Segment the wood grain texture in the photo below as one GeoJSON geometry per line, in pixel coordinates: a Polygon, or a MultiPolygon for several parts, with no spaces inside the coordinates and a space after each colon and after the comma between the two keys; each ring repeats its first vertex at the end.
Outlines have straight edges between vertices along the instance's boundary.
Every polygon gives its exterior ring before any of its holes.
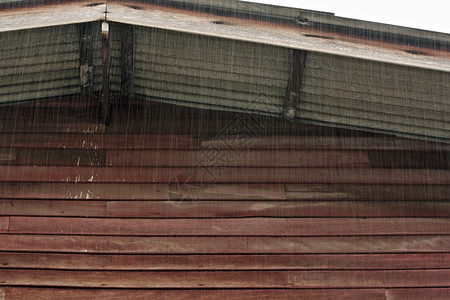
{"type": "Polygon", "coordinates": [[[0,217],[0,233],[7,233],[9,229],[9,217],[0,217]]]}
{"type": "Polygon", "coordinates": [[[0,200],[0,215],[19,216],[58,216],[91,217],[144,218],[212,218],[245,217],[450,217],[450,205],[447,201],[413,202],[329,201],[206,201],[195,199],[175,199],[159,201],[89,201],[43,200],[0,200]]]}
{"type": "Polygon", "coordinates": [[[284,185],[282,184],[192,184],[184,182],[185,178],[175,176],[170,183],[160,184],[126,184],[122,183],[118,184],[102,183],[32,183],[28,182],[6,183],[0,183],[0,198],[19,199],[63,199],[90,200],[94,199],[103,200],[144,200],[185,201],[189,203],[192,200],[241,200],[252,199],[281,200],[286,199],[284,185]]]}
{"type": "Polygon", "coordinates": [[[80,287],[113,288],[287,288],[376,288],[399,287],[444,287],[449,285],[450,270],[446,269],[436,270],[413,270],[351,271],[229,271],[210,271],[206,272],[198,271],[180,272],[170,271],[163,272],[147,271],[72,271],[50,270],[28,270],[0,269],[0,285],[80,287]]]}
{"type": "MultiPolygon", "coordinates": [[[[380,201],[322,201],[316,200],[308,201],[200,201],[194,198],[166,201],[107,201],[106,206],[106,215],[110,217],[136,217],[146,218],[151,217],[156,218],[160,217],[181,218],[210,217],[250,217],[254,216],[287,217],[450,217],[450,203],[446,201],[413,202],[397,201],[386,202],[380,201]]],[[[85,213],[88,213],[87,207],[85,213]]]]}
{"type": "Polygon", "coordinates": [[[287,253],[308,254],[327,253],[331,254],[344,253],[412,253],[416,252],[429,253],[447,252],[450,247],[450,236],[446,235],[426,236],[419,235],[415,236],[358,236],[350,237],[346,236],[340,237],[204,237],[200,236],[190,237],[141,237],[111,236],[70,236],[62,234],[58,235],[21,235],[10,234],[2,236],[2,244],[0,244],[0,251],[56,252],[75,253],[144,254],[271,254],[287,253]]]}
{"type": "Polygon", "coordinates": [[[338,200],[354,200],[387,201],[407,201],[416,200],[425,201],[450,200],[450,185],[431,185],[423,184],[419,185],[409,184],[397,184],[393,185],[373,184],[286,184],[286,195],[288,199],[294,199],[298,200],[305,199],[338,200]]]}
{"type": "Polygon", "coordinates": [[[386,300],[384,289],[279,289],[275,290],[265,289],[253,289],[249,290],[241,289],[223,290],[225,289],[211,290],[206,289],[200,290],[169,290],[115,289],[85,289],[41,288],[6,287],[7,300],[32,299],[39,300],[58,299],[77,300],[93,298],[98,299],[112,299],[116,300],[123,299],[133,300],[150,299],[166,300],[179,299],[183,300],[198,299],[202,300],[221,299],[261,299],[265,300],[280,299],[297,299],[314,300],[318,299],[333,300],[361,299],[374,300],[386,300]]]}
{"type": "Polygon", "coordinates": [[[103,200],[176,200],[189,204],[193,201],[214,200],[282,200],[339,201],[385,201],[398,202],[425,201],[429,202],[450,200],[450,185],[385,185],[379,184],[375,185],[369,184],[285,184],[201,184],[185,182],[188,177],[175,176],[172,182],[165,184],[138,184],[82,183],[54,183],[32,182],[18,182],[14,183],[0,182],[0,198],[17,199],[65,199],[90,200],[94,199],[103,200]]]}
{"type": "Polygon", "coordinates": [[[1,149],[0,150],[0,164],[5,164],[14,163],[16,159],[16,149],[3,148],[1,149]]]}
{"type": "Polygon", "coordinates": [[[202,166],[211,168],[218,167],[336,167],[347,168],[369,167],[369,160],[366,152],[360,151],[310,151],[288,150],[256,150],[236,152],[235,150],[219,150],[212,148],[207,148],[199,151],[131,151],[112,150],[107,152],[106,161],[106,166],[128,166],[137,167],[141,166],[166,167],[191,167],[202,166]]]}
{"type": "Polygon", "coordinates": [[[402,289],[404,288],[396,289],[390,289],[386,290],[386,300],[399,300],[403,299],[422,300],[432,299],[441,300],[446,300],[450,298],[450,288],[436,288],[422,289],[418,288],[410,289],[402,289]]]}
{"type": "Polygon", "coordinates": [[[12,234],[53,234],[80,235],[117,235],[150,236],[293,236],[325,236],[378,235],[427,235],[450,234],[450,219],[446,218],[323,218],[254,218],[224,219],[121,219],[54,217],[21,217],[11,216],[9,220],[9,227],[8,232],[12,234]]]}
{"type": "Polygon", "coordinates": [[[85,217],[92,216],[101,217],[105,216],[106,206],[106,202],[102,201],[67,201],[45,200],[0,200],[0,215],[7,215],[14,216],[12,215],[29,216],[81,216],[85,217]]]}
{"type": "Polygon", "coordinates": [[[200,270],[381,270],[388,269],[392,270],[433,269],[450,269],[450,253],[386,254],[324,254],[310,255],[306,254],[298,255],[293,254],[255,255],[250,254],[246,255],[152,255],[86,254],[27,253],[0,252],[0,268],[9,268],[75,270],[200,270]]]}
{"type": "Polygon", "coordinates": [[[196,183],[200,182],[209,183],[326,183],[353,184],[450,184],[450,170],[388,169],[360,169],[356,172],[351,168],[347,169],[325,168],[200,168],[143,168],[135,167],[123,168],[119,167],[101,168],[77,167],[40,167],[18,166],[0,166],[0,182],[62,182],[85,183],[89,182],[98,183],[166,183],[175,182],[196,183]]]}

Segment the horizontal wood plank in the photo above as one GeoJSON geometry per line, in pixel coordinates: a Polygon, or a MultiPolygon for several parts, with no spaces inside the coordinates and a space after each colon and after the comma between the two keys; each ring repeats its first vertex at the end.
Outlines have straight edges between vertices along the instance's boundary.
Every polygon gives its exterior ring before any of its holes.
{"type": "Polygon", "coordinates": [[[100,254],[73,254],[0,252],[0,268],[50,269],[73,270],[344,270],[348,270],[421,269],[450,269],[450,253],[404,254],[341,254],[297,255],[287,254],[265,255],[124,255],[116,254],[112,255],[100,254]]]}
{"type": "Polygon", "coordinates": [[[282,200],[287,198],[291,200],[306,200],[327,201],[343,200],[372,201],[443,201],[450,200],[450,185],[422,185],[342,184],[217,184],[184,183],[184,177],[173,177],[173,182],[166,184],[138,184],[82,183],[53,183],[19,182],[14,183],[0,182],[0,198],[17,199],[65,199],[90,200],[94,199],[103,200],[175,200],[184,201],[188,204],[193,201],[208,200],[244,200],[248,199],[259,200],[282,200]]]}
{"type": "Polygon", "coordinates": [[[430,270],[406,270],[336,271],[215,271],[204,272],[194,271],[185,272],[181,271],[177,272],[171,271],[164,272],[144,271],[137,272],[133,271],[80,271],[0,269],[0,285],[37,286],[44,286],[114,288],[287,288],[376,288],[399,287],[445,287],[450,285],[448,280],[450,273],[450,269],[430,270]]]}
{"type": "Polygon", "coordinates": [[[429,299],[438,300],[446,300],[450,299],[450,288],[416,288],[406,289],[401,288],[397,289],[386,289],[386,300],[401,300],[405,299],[418,300],[425,300],[429,299]]]}
{"type": "Polygon", "coordinates": [[[191,199],[173,199],[165,201],[84,201],[50,200],[0,200],[0,215],[21,216],[60,216],[99,217],[140,218],[211,218],[234,217],[450,217],[450,203],[446,201],[408,202],[336,201],[207,201],[202,201],[191,199]]]}
{"type": "Polygon", "coordinates": [[[38,300],[59,299],[75,300],[92,298],[99,299],[126,299],[130,300],[153,299],[161,300],[178,299],[182,300],[199,299],[205,300],[210,299],[260,299],[264,300],[281,299],[302,299],[306,300],[327,299],[339,300],[356,299],[379,300],[386,300],[384,289],[274,289],[235,289],[195,290],[191,289],[187,290],[180,289],[176,290],[160,290],[118,289],[85,289],[43,288],[5,287],[7,300],[31,299],[38,300]]]}
{"type": "Polygon", "coordinates": [[[0,164],[5,164],[14,163],[16,159],[16,149],[2,148],[0,150],[0,164]]]}
{"type": "Polygon", "coordinates": [[[12,132],[23,133],[80,133],[87,134],[100,133],[104,133],[106,128],[104,124],[90,123],[72,122],[51,123],[53,122],[38,122],[22,123],[14,121],[0,124],[0,133],[8,133],[12,132]]]}
{"type": "Polygon", "coordinates": [[[0,233],[7,233],[9,229],[9,217],[0,217],[0,233]]]}
{"type": "Polygon", "coordinates": [[[328,168],[206,168],[202,167],[194,168],[142,168],[134,167],[124,168],[120,167],[100,168],[78,167],[41,167],[19,166],[0,166],[0,182],[19,182],[23,181],[34,182],[77,182],[110,183],[197,183],[201,182],[208,183],[218,182],[223,183],[324,183],[357,184],[450,184],[450,170],[424,170],[412,169],[408,170],[396,169],[360,169],[356,172],[353,168],[344,169],[328,168]]]}
{"type": "Polygon", "coordinates": [[[108,201],[106,205],[106,215],[110,217],[177,217],[184,218],[207,217],[248,217],[257,216],[262,217],[266,216],[275,217],[450,217],[450,203],[446,201],[430,201],[416,202],[394,201],[390,202],[370,201],[254,201],[198,201],[194,199],[185,199],[183,200],[159,201],[108,201]]]}
{"type": "Polygon", "coordinates": [[[0,251],[56,252],[77,253],[144,254],[260,254],[296,253],[300,254],[313,253],[408,253],[418,252],[425,253],[447,252],[450,247],[450,236],[446,235],[432,236],[394,236],[318,237],[197,237],[157,237],[93,236],[41,235],[19,235],[10,234],[1,236],[0,251]]]}
{"type": "Polygon", "coordinates": [[[450,219],[446,218],[317,218],[259,218],[219,219],[122,219],[54,217],[21,217],[11,216],[9,220],[9,233],[18,234],[54,234],[87,235],[125,235],[148,236],[253,236],[314,236],[367,235],[425,235],[450,234],[450,219]]]}
{"type": "Polygon", "coordinates": [[[154,149],[193,149],[198,148],[199,143],[195,137],[179,135],[150,135],[128,134],[74,134],[30,133],[4,133],[0,135],[0,147],[21,148],[42,148],[47,149],[51,148],[66,149],[74,149],[95,150],[102,149],[106,150],[117,149],[133,149],[137,150],[154,149]]]}
{"type": "Polygon", "coordinates": [[[359,200],[382,201],[403,201],[418,200],[425,201],[450,200],[450,185],[430,185],[424,184],[420,185],[410,184],[398,184],[392,185],[384,184],[286,184],[286,195],[288,199],[294,199],[299,200],[303,199],[338,200],[359,200]]]}
{"type": "Polygon", "coordinates": [[[9,149],[15,153],[14,159],[9,161],[0,161],[0,164],[5,165],[47,166],[73,166],[96,167],[105,166],[106,151],[102,150],[89,150],[67,149],[30,149],[13,149],[9,149]]]}
{"type": "Polygon", "coordinates": [[[261,136],[256,138],[252,138],[251,143],[244,143],[248,137],[224,137],[213,139],[203,139],[200,145],[204,148],[229,149],[227,148],[238,149],[291,149],[338,150],[388,150],[411,151],[450,151],[450,146],[447,144],[422,141],[411,140],[395,137],[338,137],[316,136],[261,136]]]}
{"type": "Polygon", "coordinates": [[[0,200],[0,215],[9,215],[32,216],[81,216],[86,217],[91,216],[101,217],[105,216],[106,206],[106,201],[68,201],[46,200],[0,200]]]}
{"type": "Polygon", "coordinates": [[[137,167],[141,166],[166,167],[195,167],[197,166],[210,168],[219,167],[339,167],[346,168],[369,167],[369,160],[366,152],[360,151],[333,151],[279,150],[252,150],[237,152],[234,150],[220,150],[212,148],[207,148],[199,151],[179,151],[173,150],[164,152],[155,150],[151,151],[135,151],[113,150],[107,152],[106,161],[106,165],[115,167],[120,166],[132,166],[137,167]]]}
{"type": "Polygon", "coordinates": [[[282,184],[188,184],[184,182],[182,177],[174,177],[172,182],[164,184],[134,184],[84,183],[32,183],[28,182],[6,183],[0,183],[0,198],[17,199],[65,199],[90,200],[94,199],[105,200],[166,200],[179,202],[182,201],[191,202],[191,200],[205,200],[234,199],[238,200],[253,199],[279,200],[286,199],[284,185],[282,184]]]}

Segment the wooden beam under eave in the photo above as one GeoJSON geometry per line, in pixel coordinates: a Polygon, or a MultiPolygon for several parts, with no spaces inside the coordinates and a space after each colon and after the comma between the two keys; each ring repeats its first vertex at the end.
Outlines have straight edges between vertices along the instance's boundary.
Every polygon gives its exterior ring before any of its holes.
{"type": "Polygon", "coordinates": [[[81,94],[87,96],[93,94],[93,32],[94,28],[93,23],[89,22],[90,23],[84,23],[80,25],[80,80],[81,94]]]}
{"type": "Polygon", "coordinates": [[[134,54],[135,44],[134,29],[132,25],[120,24],[121,46],[121,96],[125,97],[129,97],[133,96],[134,88],[134,54]]]}
{"type": "Polygon", "coordinates": [[[101,105],[101,113],[100,118],[102,123],[108,125],[110,120],[110,104],[109,81],[109,25],[105,20],[102,23],[102,82],[101,105]]]}
{"type": "Polygon", "coordinates": [[[292,64],[291,68],[287,87],[286,91],[286,95],[283,112],[283,117],[287,120],[291,121],[295,119],[297,109],[300,96],[300,93],[302,82],[306,61],[307,52],[305,51],[293,49],[292,52],[292,64]]]}

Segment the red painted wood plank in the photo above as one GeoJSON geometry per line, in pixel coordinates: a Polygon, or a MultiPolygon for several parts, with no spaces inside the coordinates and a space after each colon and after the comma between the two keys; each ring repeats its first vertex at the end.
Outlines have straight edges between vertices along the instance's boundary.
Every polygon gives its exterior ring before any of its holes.
{"type": "Polygon", "coordinates": [[[409,170],[395,169],[366,169],[306,168],[180,168],[140,168],[134,167],[124,168],[120,167],[100,168],[78,167],[40,167],[18,166],[0,166],[0,182],[18,182],[22,181],[35,182],[64,182],[125,183],[165,183],[172,182],[194,183],[201,182],[210,183],[214,182],[225,183],[313,183],[366,184],[450,184],[450,170],[423,170],[413,169],[409,170]]]}
{"type": "Polygon", "coordinates": [[[174,167],[198,167],[198,166],[210,168],[219,167],[339,167],[346,168],[369,167],[369,160],[366,152],[360,151],[317,151],[295,150],[246,150],[241,152],[237,152],[233,150],[219,150],[211,148],[198,151],[159,151],[155,150],[151,151],[134,151],[112,150],[107,152],[106,161],[106,166],[132,166],[136,167],[143,166],[165,167],[169,166],[174,167]]]}
{"type": "Polygon", "coordinates": [[[9,233],[20,234],[49,234],[104,235],[169,236],[186,236],[190,235],[199,236],[308,236],[375,235],[425,235],[450,234],[450,219],[446,218],[304,218],[266,218],[212,219],[125,219],[38,217],[21,217],[11,216],[9,222],[9,233]]]}
{"type": "Polygon", "coordinates": [[[355,201],[224,201],[171,200],[167,201],[83,201],[49,200],[0,200],[0,215],[33,216],[64,216],[101,217],[105,216],[125,218],[205,218],[238,217],[450,217],[450,203],[446,201],[418,202],[377,202],[355,201]]]}
{"type": "Polygon", "coordinates": [[[450,217],[450,205],[449,201],[397,202],[347,201],[243,201],[199,201],[192,199],[186,200],[156,201],[107,201],[106,215],[110,217],[139,217],[143,218],[150,217],[154,218],[163,217],[193,218],[198,217],[253,217],[257,216],[284,217],[450,217]]]}
{"type": "Polygon", "coordinates": [[[263,255],[162,255],[78,254],[0,252],[0,268],[7,268],[79,270],[347,270],[422,269],[450,269],[450,253],[404,254],[326,254],[310,255],[306,254],[298,255],[287,254],[263,255]]]}
{"type": "Polygon", "coordinates": [[[9,217],[0,217],[0,233],[7,233],[9,229],[9,217]]]}
{"type": "Polygon", "coordinates": [[[9,215],[32,216],[66,216],[101,217],[105,216],[106,206],[106,201],[68,201],[46,200],[0,200],[0,215],[9,215]]]}
{"type": "Polygon", "coordinates": [[[176,272],[172,271],[163,272],[147,271],[122,271],[118,272],[110,271],[80,271],[0,269],[0,278],[3,278],[0,285],[16,286],[44,286],[107,288],[287,288],[355,288],[422,287],[449,287],[450,269],[433,270],[406,270],[322,271],[212,271],[207,272],[201,271],[176,272]]]}
{"type": "Polygon", "coordinates": [[[354,184],[286,184],[286,196],[290,199],[311,199],[334,200],[357,200],[386,201],[390,200],[399,201],[408,201],[412,200],[423,201],[450,200],[450,185],[386,185],[354,184]]]}
{"type": "Polygon", "coordinates": [[[446,252],[450,249],[450,236],[446,235],[434,236],[393,236],[319,237],[208,237],[201,236],[189,237],[140,237],[110,236],[78,236],[56,235],[17,235],[9,234],[2,236],[2,242],[0,246],[0,251],[58,252],[80,253],[143,254],[260,254],[299,253],[297,254],[316,253],[409,253],[419,252],[423,253],[446,252]]]}
{"type": "Polygon", "coordinates": [[[232,300],[241,299],[259,299],[263,300],[284,299],[297,299],[308,300],[327,299],[340,300],[355,299],[378,300],[386,300],[384,289],[278,289],[274,290],[268,289],[250,289],[245,290],[241,289],[191,290],[170,290],[166,289],[160,290],[118,289],[75,289],[53,288],[38,288],[6,287],[7,300],[31,299],[36,300],[61,299],[73,300],[78,299],[124,299],[132,300],[153,299],[165,300],[174,299],[187,300],[196,299],[228,299],[232,300]]]}
{"type": "Polygon", "coordinates": [[[137,150],[152,149],[198,149],[198,140],[194,137],[178,135],[150,135],[128,134],[69,134],[57,134],[49,133],[45,134],[39,133],[5,133],[0,135],[0,147],[23,148],[42,148],[83,149],[87,150],[110,149],[133,149],[137,150]]]}
{"type": "Polygon", "coordinates": [[[176,178],[169,184],[125,184],[93,183],[29,183],[25,182],[11,183],[0,183],[0,198],[17,199],[73,199],[82,200],[103,199],[120,200],[125,199],[134,200],[166,200],[179,202],[182,201],[190,202],[200,200],[237,199],[280,200],[285,198],[284,184],[188,184],[181,181],[177,183],[176,178]]]}
{"type": "Polygon", "coordinates": [[[421,289],[416,288],[406,289],[400,288],[402,289],[390,289],[386,290],[386,300],[401,300],[405,299],[418,300],[426,300],[430,299],[437,300],[446,300],[450,299],[450,288],[425,288],[421,289]]]}
{"type": "Polygon", "coordinates": [[[289,136],[278,135],[274,136],[260,136],[255,138],[251,138],[251,142],[246,142],[250,137],[243,136],[235,137],[222,137],[208,140],[206,139],[201,142],[201,146],[205,148],[228,149],[241,149],[245,145],[244,149],[304,149],[327,150],[331,149],[336,150],[393,150],[418,151],[450,151],[450,146],[447,144],[431,142],[412,140],[395,137],[346,137],[308,136],[289,136]]]}
{"type": "Polygon", "coordinates": [[[111,200],[176,200],[182,204],[186,201],[189,206],[193,201],[222,199],[227,200],[243,200],[247,199],[260,200],[282,200],[288,198],[294,200],[305,200],[328,201],[343,200],[372,201],[443,201],[450,200],[450,185],[403,185],[337,184],[287,184],[285,193],[283,184],[202,184],[184,183],[181,179],[177,185],[176,181],[169,184],[120,184],[98,183],[79,183],[75,185],[71,183],[32,183],[28,182],[8,183],[0,183],[0,198],[17,199],[83,199],[90,200],[94,199],[111,200]]]}

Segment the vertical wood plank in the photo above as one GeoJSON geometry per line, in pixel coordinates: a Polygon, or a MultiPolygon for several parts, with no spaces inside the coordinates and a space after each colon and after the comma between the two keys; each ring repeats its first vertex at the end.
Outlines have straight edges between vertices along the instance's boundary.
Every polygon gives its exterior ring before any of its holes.
{"type": "Polygon", "coordinates": [[[294,120],[300,96],[300,92],[301,88],[303,75],[306,62],[307,51],[297,50],[292,50],[292,66],[286,91],[286,95],[283,113],[283,117],[287,120],[294,120]]]}

